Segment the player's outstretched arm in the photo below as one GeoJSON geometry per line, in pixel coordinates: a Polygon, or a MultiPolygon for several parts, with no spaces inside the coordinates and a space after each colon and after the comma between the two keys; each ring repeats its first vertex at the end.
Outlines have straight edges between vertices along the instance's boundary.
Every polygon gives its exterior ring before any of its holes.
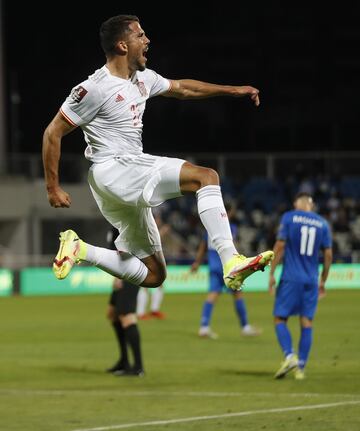
{"type": "Polygon", "coordinates": [[[168,97],[172,97],[180,99],[198,99],[221,96],[244,97],[249,97],[254,102],[255,106],[259,106],[260,102],[259,95],[259,90],[251,86],[243,86],[221,85],[188,79],[183,79],[179,80],[171,80],[171,86],[169,90],[161,95],[168,97]]]}
{"type": "Polygon", "coordinates": [[[69,124],[59,111],[46,129],[43,135],[42,153],[44,172],[48,198],[50,205],[56,208],[61,207],[69,207],[71,204],[70,196],[63,190],[61,188],[59,184],[59,163],[61,151],[61,141],[62,137],[69,133],[77,127],[69,124]]]}

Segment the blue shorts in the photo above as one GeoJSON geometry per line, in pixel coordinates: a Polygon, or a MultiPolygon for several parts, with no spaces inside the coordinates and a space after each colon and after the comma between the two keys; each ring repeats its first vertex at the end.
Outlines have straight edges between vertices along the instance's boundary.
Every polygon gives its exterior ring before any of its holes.
{"type": "Polygon", "coordinates": [[[308,284],[300,282],[285,280],[281,280],[276,290],[276,296],[273,313],[274,316],[286,318],[293,315],[297,315],[306,317],[312,320],[315,314],[318,301],[318,283],[312,283],[308,284]]]}
{"type": "Polygon", "coordinates": [[[228,292],[232,292],[232,290],[227,288],[224,283],[222,268],[221,271],[210,271],[209,278],[210,276],[210,280],[209,292],[212,292],[221,293],[224,291],[228,292]]]}

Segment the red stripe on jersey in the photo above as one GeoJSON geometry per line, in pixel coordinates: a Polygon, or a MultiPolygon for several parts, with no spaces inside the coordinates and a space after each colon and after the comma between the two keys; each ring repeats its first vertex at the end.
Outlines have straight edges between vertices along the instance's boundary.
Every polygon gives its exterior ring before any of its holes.
{"type": "Polygon", "coordinates": [[[77,127],[79,126],[73,122],[64,112],[61,108],[60,111],[60,112],[64,118],[69,124],[70,122],[70,125],[77,127]]]}

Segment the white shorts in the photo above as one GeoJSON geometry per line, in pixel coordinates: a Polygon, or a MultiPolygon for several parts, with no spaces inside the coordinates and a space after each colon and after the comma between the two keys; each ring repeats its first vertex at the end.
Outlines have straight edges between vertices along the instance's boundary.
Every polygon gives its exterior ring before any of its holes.
{"type": "Polygon", "coordinates": [[[94,163],[89,170],[88,179],[92,193],[103,216],[115,227],[120,231],[115,243],[118,250],[128,252],[142,259],[161,250],[161,242],[159,232],[150,208],[156,206],[169,199],[181,196],[180,185],[180,173],[181,167],[185,161],[181,159],[155,156],[147,154],[129,155],[119,156],[101,163],[94,163]]]}

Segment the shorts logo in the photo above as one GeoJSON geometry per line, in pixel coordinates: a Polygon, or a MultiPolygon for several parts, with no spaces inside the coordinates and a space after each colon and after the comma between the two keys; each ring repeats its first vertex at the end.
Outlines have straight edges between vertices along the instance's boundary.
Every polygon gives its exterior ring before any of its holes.
{"type": "Polygon", "coordinates": [[[146,97],[148,93],[147,92],[145,85],[143,82],[137,80],[136,83],[137,86],[141,95],[141,96],[146,97]]]}
{"type": "Polygon", "coordinates": [[[77,103],[79,103],[84,97],[88,92],[84,87],[80,86],[78,86],[71,91],[70,97],[77,103]]]}

